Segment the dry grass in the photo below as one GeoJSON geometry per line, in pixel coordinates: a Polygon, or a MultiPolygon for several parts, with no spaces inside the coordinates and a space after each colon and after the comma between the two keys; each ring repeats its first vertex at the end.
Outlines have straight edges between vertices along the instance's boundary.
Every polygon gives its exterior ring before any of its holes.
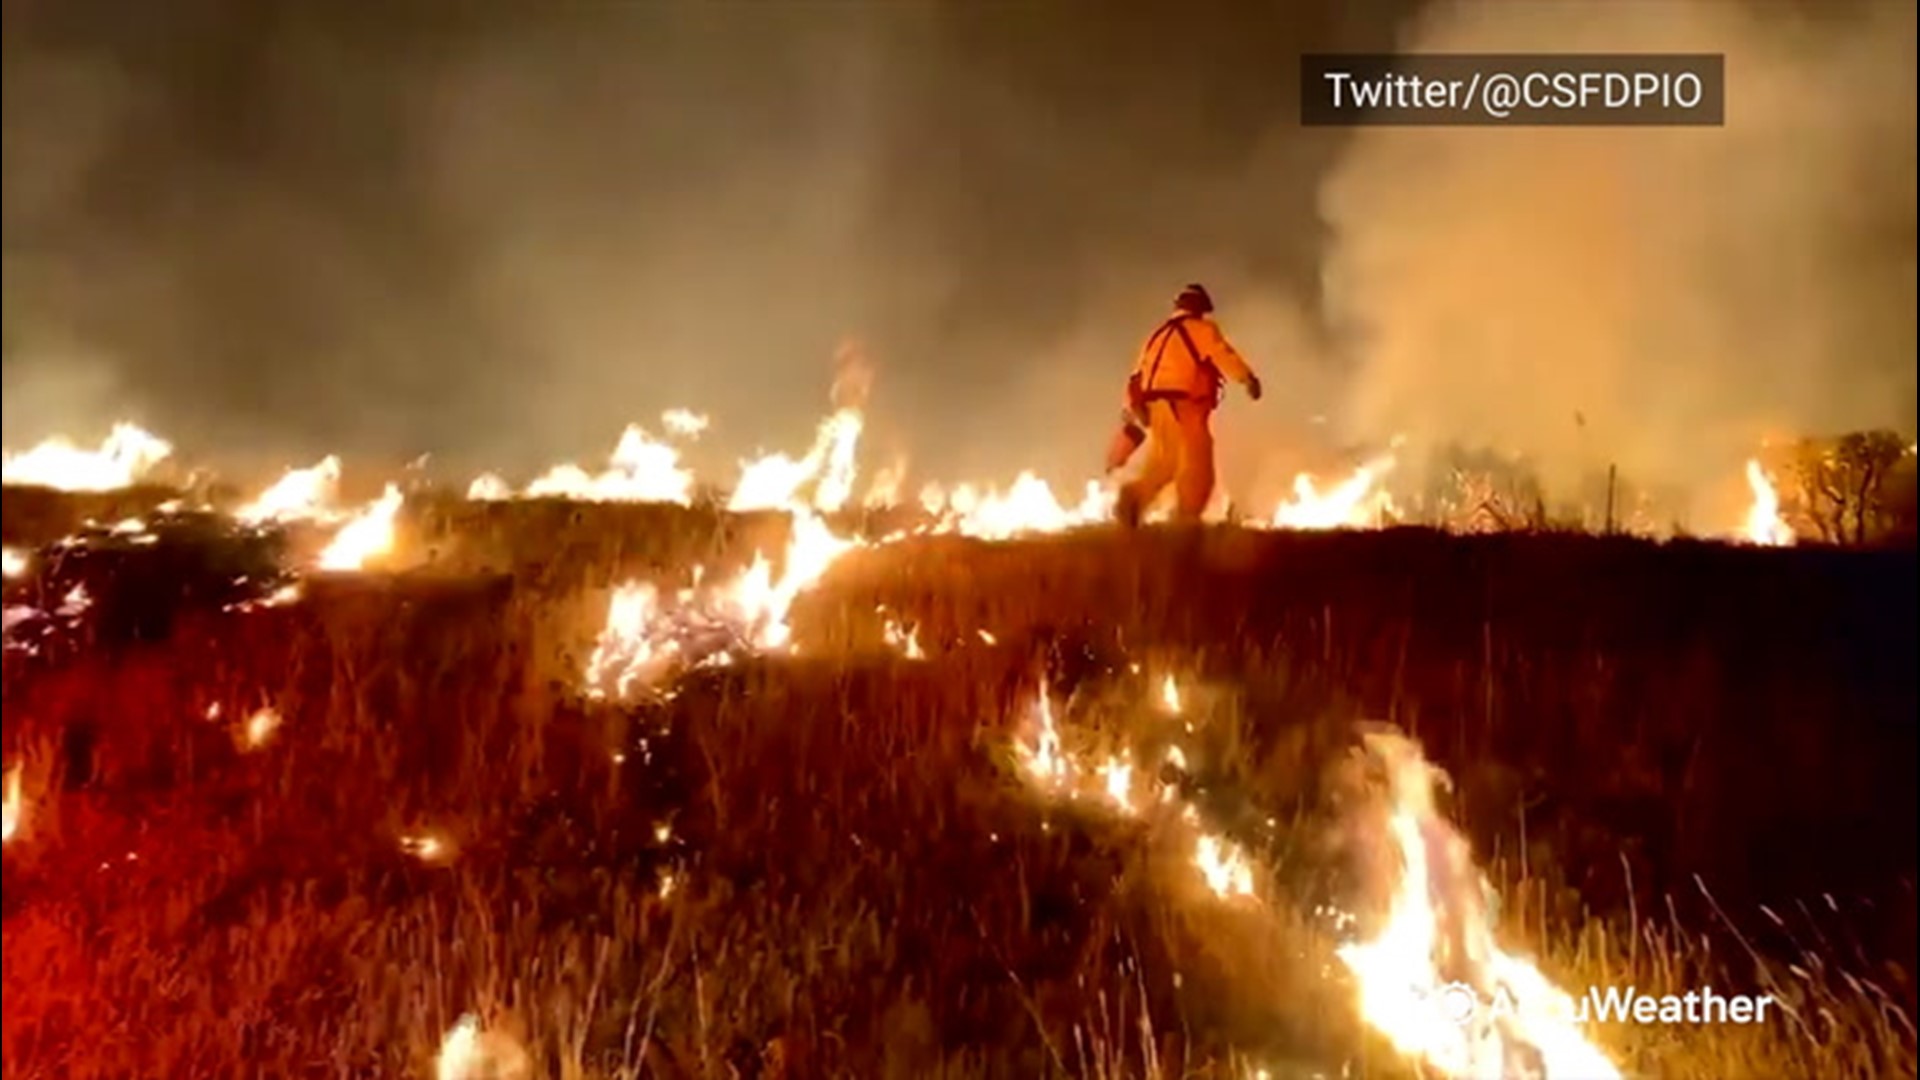
{"type": "Polygon", "coordinates": [[[300,606],[180,621],[164,643],[50,669],[8,669],[5,717],[7,755],[26,760],[31,816],[5,858],[5,1076],[428,1076],[440,1036],[467,1012],[516,1034],[543,1076],[1183,1076],[1402,1074],[1405,1067],[1354,1021],[1313,909],[1346,881],[1336,766],[1363,715],[1413,727],[1459,779],[1456,807],[1508,893],[1507,925],[1567,984],[1772,986],[1798,1019],[1769,1027],[1603,1032],[1608,1046],[1649,1076],[1914,1075],[1911,982],[1911,902],[1889,928],[1846,911],[1860,941],[1827,940],[1841,916],[1794,910],[1798,952],[1758,906],[1781,896],[1853,898],[1912,869],[1912,764],[1910,661],[1913,629],[1873,621],[1913,579],[1913,560],[1797,553],[1758,568],[1753,553],[1570,541],[1449,541],[1429,536],[1149,539],[1125,549],[1099,537],[996,547],[934,544],[854,562],[801,614],[802,659],[701,674],[670,700],[625,709],[580,702],[574,691],[606,561],[670,571],[671,545],[604,544],[537,575],[501,525],[488,561],[521,570],[516,578],[374,578],[317,583],[300,606]],[[1196,724],[1195,795],[1212,821],[1261,855],[1263,903],[1230,905],[1202,896],[1150,822],[1042,804],[1011,774],[1006,751],[1043,676],[1075,732],[1148,746],[1155,737],[1128,661],[1189,674],[1196,724]],[[916,664],[875,652],[877,602],[918,622],[934,659],[916,664]],[[284,720],[266,746],[247,748],[234,724],[264,704],[284,720]],[[404,853],[401,838],[431,830],[451,855],[431,866],[404,853]],[[1753,608],[1791,603],[1799,618],[1756,621],[1753,608]],[[1867,835],[1820,844],[1815,831],[1849,824],[1867,835]],[[1721,914],[1688,883],[1695,872],[1716,884],[1721,914]],[[1821,645],[1837,623],[1854,627],[1847,651],[1821,645]],[[1774,844],[1773,866],[1747,867],[1760,844],[1774,844]],[[1748,788],[1772,782],[1765,815],[1748,788]]]}

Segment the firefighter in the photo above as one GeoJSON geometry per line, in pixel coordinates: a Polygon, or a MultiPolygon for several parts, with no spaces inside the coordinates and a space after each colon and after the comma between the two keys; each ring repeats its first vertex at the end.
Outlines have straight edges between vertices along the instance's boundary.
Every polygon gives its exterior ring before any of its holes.
{"type": "Polygon", "coordinates": [[[1116,468],[1131,456],[1128,446],[1139,444],[1138,432],[1144,428],[1147,456],[1137,476],[1120,489],[1116,504],[1116,519],[1133,527],[1170,482],[1177,494],[1176,521],[1196,522],[1208,504],[1215,482],[1214,451],[1211,418],[1226,380],[1244,385],[1250,398],[1257,401],[1263,395],[1260,380],[1226,338],[1211,316],[1214,305],[1204,286],[1189,283],[1176,298],[1174,313],[1147,338],[1128,382],[1126,414],[1132,425],[1124,423],[1109,453],[1108,466],[1116,468]]]}

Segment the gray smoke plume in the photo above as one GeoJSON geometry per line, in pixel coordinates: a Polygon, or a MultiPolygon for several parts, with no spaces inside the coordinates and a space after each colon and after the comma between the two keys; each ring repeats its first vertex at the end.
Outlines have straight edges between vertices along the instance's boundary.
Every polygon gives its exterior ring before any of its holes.
{"type": "MultiPolygon", "coordinates": [[[[431,453],[437,469],[519,473],[605,454],[625,424],[685,406],[714,420],[691,454],[698,473],[725,481],[741,455],[804,447],[829,405],[835,348],[847,336],[862,341],[875,369],[869,445],[880,463],[905,453],[922,476],[1003,480],[1030,465],[1062,484],[1094,474],[1131,353],[1184,281],[1207,280],[1285,406],[1284,335],[1263,336],[1257,309],[1293,305],[1318,275],[1314,188],[1340,132],[1298,132],[1287,57],[1303,50],[1384,48],[1408,0],[1320,5],[1222,5],[1204,12],[953,3],[448,5],[430,0],[347,6],[316,0],[72,0],[5,7],[6,443],[17,447],[59,429],[91,440],[124,414],[224,468],[250,454],[274,467],[339,451],[355,475],[431,453]],[[1141,70],[1177,33],[1185,46],[1163,69],[1141,70]]],[[[1236,454],[1279,409],[1234,413],[1236,454]]]]}
{"type": "Polygon", "coordinates": [[[1221,476],[1239,497],[1269,507],[1297,468],[1332,469],[1395,434],[1526,450],[1568,475],[1600,463],[1700,490],[1731,482],[1755,438],[1911,418],[1913,394],[1913,6],[1637,3],[1430,5],[1408,22],[1411,1],[1173,7],[938,3],[449,5],[431,0],[348,6],[308,0],[67,0],[4,7],[5,443],[16,447],[58,429],[92,439],[125,414],[222,467],[251,454],[273,468],[339,451],[355,475],[431,453],[437,469],[518,473],[606,454],[623,426],[680,406],[712,415],[690,463],[723,483],[741,455],[805,447],[828,407],[838,344],[857,338],[874,368],[868,444],[875,465],[907,455],[918,478],[1006,480],[1025,466],[1064,486],[1096,474],[1132,355],[1185,281],[1207,282],[1225,327],[1267,382],[1262,403],[1233,396],[1219,418],[1221,476]],[[1729,122],[1725,130],[1303,130],[1292,58],[1304,52],[1377,52],[1403,49],[1692,49],[1727,53],[1729,122]]]}
{"type": "Polygon", "coordinates": [[[1358,364],[1344,416],[1352,432],[1376,438],[1403,433],[1414,445],[1459,442],[1530,456],[1561,487],[1615,462],[1626,477],[1687,492],[1703,515],[1741,493],[1739,466],[1763,439],[1882,426],[1913,430],[1915,390],[1915,7],[1897,2],[1834,8],[1666,3],[1430,5],[1406,30],[1404,52],[1719,52],[1727,57],[1725,128],[1610,129],[1384,128],[1363,130],[1326,179],[1322,209],[1334,233],[1325,268],[1330,320],[1348,334],[1358,364]]]}

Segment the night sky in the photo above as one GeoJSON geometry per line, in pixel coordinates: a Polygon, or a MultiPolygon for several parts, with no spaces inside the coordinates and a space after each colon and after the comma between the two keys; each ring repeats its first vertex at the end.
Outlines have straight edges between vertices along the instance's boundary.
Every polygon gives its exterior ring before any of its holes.
{"type": "Polygon", "coordinates": [[[1561,429],[1577,406],[1587,418],[1578,449],[1642,465],[1726,452],[1763,429],[1913,422],[1913,5],[1874,2],[1818,18],[1795,4],[1656,4],[1441,7],[1400,3],[1115,5],[1073,2],[520,3],[64,0],[4,7],[5,442],[14,448],[56,429],[96,437],[113,417],[134,415],[197,457],[287,463],[329,452],[527,471],[563,458],[604,456],[624,424],[682,405],[713,414],[706,460],[718,468],[755,448],[800,450],[826,407],[835,345],[857,336],[876,365],[872,454],[907,453],[921,476],[1006,478],[1026,464],[1067,482],[1094,472],[1131,353],[1185,281],[1208,283],[1225,327],[1268,380],[1265,403],[1232,402],[1221,421],[1229,484],[1270,484],[1268,461],[1396,434],[1497,441],[1546,455],[1575,453],[1561,429]],[[1650,48],[1677,43],[1730,54],[1729,126],[1721,132],[1352,132],[1298,127],[1295,65],[1301,51],[1650,48]],[[1800,85],[1817,85],[1840,105],[1793,107],[1800,85]],[[1532,418],[1489,417],[1488,398],[1532,418]]]}

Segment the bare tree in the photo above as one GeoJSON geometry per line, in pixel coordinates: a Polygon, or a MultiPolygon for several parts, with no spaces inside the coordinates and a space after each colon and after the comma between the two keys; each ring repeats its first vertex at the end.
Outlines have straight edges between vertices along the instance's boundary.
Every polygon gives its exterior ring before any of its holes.
{"type": "Polygon", "coordinates": [[[1791,471],[1794,482],[1799,525],[1828,543],[1863,545],[1896,527],[1897,501],[1889,481],[1911,455],[1909,446],[1895,432],[1879,430],[1851,433],[1838,438],[1802,439],[1794,448],[1791,471]]]}

